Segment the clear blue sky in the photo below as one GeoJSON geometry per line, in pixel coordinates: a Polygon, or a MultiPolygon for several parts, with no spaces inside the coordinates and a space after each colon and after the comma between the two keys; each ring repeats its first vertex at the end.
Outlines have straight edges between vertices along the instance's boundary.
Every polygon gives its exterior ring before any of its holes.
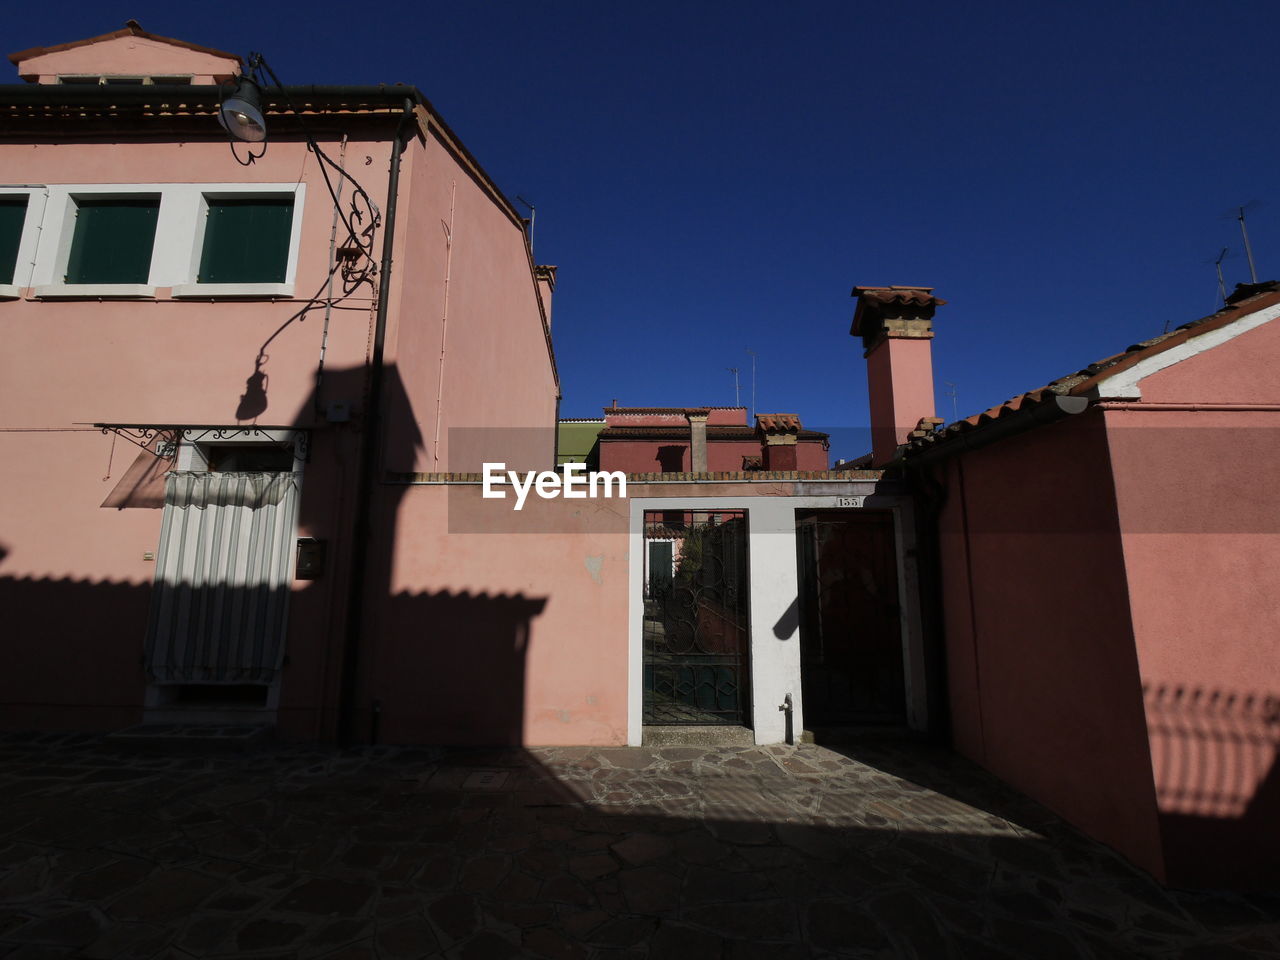
{"type": "Polygon", "coordinates": [[[626,405],[732,404],[732,366],[742,368],[743,403],[750,403],[750,348],[759,354],[757,409],[799,413],[807,426],[861,425],[866,419],[864,363],[849,330],[852,284],[926,283],[951,302],[939,311],[934,355],[940,414],[951,415],[943,381],[955,382],[959,415],[972,413],[1216,308],[1212,257],[1228,245],[1227,284],[1248,279],[1237,224],[1223,215],[1243,201],[1261,201],[1248,220],[1261,280],[1280,277],[1280,204],[1274,71],[1280,5],[1270,2],[1025,3],[883,2],[586,2],[194,4],[134,0],[113,10],[110,2],[26,5],[5,18],[10,51],[115,30],[130,16],[152,31],[238,52],[262,50],[286,83],[410,82],[425,92],[503,189],[537,204],[536,259],[561,267],[553,320],[567,416],[593,416],[614,397],[626,405]]]}

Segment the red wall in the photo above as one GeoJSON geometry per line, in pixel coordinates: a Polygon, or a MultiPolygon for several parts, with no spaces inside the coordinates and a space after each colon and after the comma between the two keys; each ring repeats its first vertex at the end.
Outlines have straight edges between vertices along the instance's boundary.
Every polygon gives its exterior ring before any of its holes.
{"type": "MultiPolygon", "coordinates": [[[[657,441],[602,440],[600,444],[600,470],[618,470],[629,473],[655,472],[663,470],[664,459],[660,455],[660,448],[671,447],[679,449],[679,468],[667,468],[669,472],[687,472],[692,470],[691,457],[688,440],[657,441]]],[[[724,441],[708,440],[708,471],[742,471],[744,457],[761,457],[763,452],[760,440],[724,441]]],[[[828,454],[820,440],[797,443],[798,470],[825,470],[828,466],[828,454]]]]}
{"type": "Polygon", "coordinates": [[[951,714],[957,749],[1158,876],[1162,861],[1137,659],[1135,655],[1123,556],[1101,413],[1088,413],[965,453],[946,464],[947,496],[940,520],[940,552],[951,714]]]}
{"type": "Polygon", "coordinates": [[[1280,564],[1280,442],[1280,388],[1274,374],[1280,367],[1280,324],[1275,321],[1142,380],[1142,402],[1106,411],[1108,442],[1112,452],[1118,503],[1168,873],[1171,882],[1222,885],[1273,883],[1280,854],[1280,784],[1276,762],[1280,737],[1280,606],[1269,584],[1280,564]],[[1271,409],[1168,409],[1158,404],[1251,404],[1271,409]]]}

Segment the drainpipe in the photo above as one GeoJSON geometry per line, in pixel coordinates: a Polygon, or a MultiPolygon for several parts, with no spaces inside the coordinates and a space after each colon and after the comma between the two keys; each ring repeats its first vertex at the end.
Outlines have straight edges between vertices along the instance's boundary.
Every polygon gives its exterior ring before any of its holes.
{"type": "Polygon", "coordinates": [[[401,155],[406,146],[405,129],[413,114],[414,102],[406,97],[403,115],[394,135],[388,185],[386,223],[379,277],[378,301],[358,470],[356,478],[355,515],[352,532],[348,611],[341,675],[338,724],[338,738],[341,743],[352,743],[355,738],[355,703],[358,685],[360,648],[365,605],[366,579],[374,491],[376,486],[380,445],[380,427],[386,330],[397,208],[401,155]]]}

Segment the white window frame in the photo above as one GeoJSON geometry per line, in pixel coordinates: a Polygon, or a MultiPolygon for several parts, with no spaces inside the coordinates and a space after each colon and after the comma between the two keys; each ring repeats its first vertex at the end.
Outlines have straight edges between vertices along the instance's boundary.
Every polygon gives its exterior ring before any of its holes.
{"type": "Polygon", "coordinates": [[[297,255],[301,231],[300,205],[302,201],[302,185],[296,184],[284,189],[274,188],[270,185],[238,185],[233,189],[212,189],[202,186],[195,214],[197,226],[192,239],[190,282],[173,285],[172,296],[176,298],[209,299],[232,297],[277,297],[286,298],[293,297],[297,255]],[[210,200],[255,199],[293,199],[294,205],[288,252],[286,256],[286,280],[281,283],[199,283],[198,274],[205,242],[210,200]]]}
{"type": "Polygon", "coordinates": [[[43,188],[47,198],[34,225],[31,218],[34,205],[30,201],[19,262],[23,262],[31,233],[41,238],[31,253],[33,261],[29,285],[37,299],[155,299],[158,288],[170,288],[170,296],[179,299],[288,299],[294,296],[305,200],[305,184],[292,182],[252,184],[236,183],[54,184],[43,188]],[[204,236],[208,197],[252,198],[259,195],[294,198],[294,211],[284,283],[200,284],[197,278],[204,236]],[[74,232],[76,198],[124,197],[132,195],[160,195],[160,203],[148,282],[144,284],[67,284],[64,279],[74,232]]]}
{"type": "Polygon", "coordinates": [[[28,200],[11,284],[0,284],[0,300],[14,300],[20,298],[22,289],[30,285],[38,243],[41,235],[40,225],[47,202],[48,189],[41,185],[8,186],[0,184],[0,195],[6,196],[25,195],[28,200]]]}

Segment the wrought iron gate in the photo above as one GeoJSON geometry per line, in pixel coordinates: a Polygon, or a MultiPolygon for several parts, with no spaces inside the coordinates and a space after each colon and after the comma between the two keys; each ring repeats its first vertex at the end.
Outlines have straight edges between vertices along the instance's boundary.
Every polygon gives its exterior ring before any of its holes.
{"type": "Polygon", "coordinates": [[[647,511],[644,516],[644,724],[749,724],[749,620],[747,522],[746,511],[674,511],[647,511]]]}

